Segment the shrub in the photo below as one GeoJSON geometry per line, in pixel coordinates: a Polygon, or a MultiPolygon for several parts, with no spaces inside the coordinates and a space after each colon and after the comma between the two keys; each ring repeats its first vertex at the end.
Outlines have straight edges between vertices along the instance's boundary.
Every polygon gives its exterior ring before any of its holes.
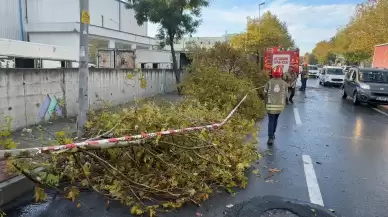
{"type": "Polygon", "coordinates": [[[213,48],[208,49],[192,46],[188,57],[192,59],[191,70],[199,68],[208,67],[213,67],[219,69],[220,71],[235,75],[240,78],[244,78],[250,81],[254,87],[258,88],[257,91],[259,95],[262,95],[262,88],[268,79],[267,73],[263,70],[259,70],[259,66],[257,65],[256,61],[252,61],[249,56],[241,50],[236,49],[226,43],[216,43],[213,48]]]}
{"type": "Polygon", "coordinates": [[[190,73],[183,82],[183,93],[196,99],[207,106],[210,110],[214,107],[218,108],[223,114],[226,114],[232,110],[239,102],[243,98],[245,94],[249,93],[248,98],[243,103],[237,112],[245,118],[249,120],[256,120],[264,116],[264,104],[259,98],[255,89],[255,88],[249,80],[245,78],[238,78],[233,74],[222,72],[215,68],[201,67],[196,68],[191,68],[190,73]]]}

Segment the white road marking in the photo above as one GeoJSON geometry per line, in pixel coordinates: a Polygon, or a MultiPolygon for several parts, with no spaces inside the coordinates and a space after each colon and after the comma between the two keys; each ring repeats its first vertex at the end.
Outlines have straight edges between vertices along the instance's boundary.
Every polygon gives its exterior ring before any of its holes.
{"type": "Polygon", "coordinates": [[[299,113],[298,108],[293,108],[295,120],[297,125],[301,125],[302,123],[299,113]]]}
{"type": "Polygon", "coordinates": [[[388,114],[387,113],[380,110],[376,108],[373,108],[374,110],[386,116],[388,116],[388,114]]]}
{"type": "Polygon", "coordinates": [[[306,179],[309,194],[310,200],[311,203],[319,205],[324,206],[322,197],[319,185],[316,176],[311,158],[309,155],[304,155],[302,156],[303,160],[304,168],[306,179]]]}

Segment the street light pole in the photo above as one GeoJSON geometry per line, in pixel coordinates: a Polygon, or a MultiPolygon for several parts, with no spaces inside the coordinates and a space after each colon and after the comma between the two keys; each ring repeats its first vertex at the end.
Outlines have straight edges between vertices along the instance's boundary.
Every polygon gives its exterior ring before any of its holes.
{"type": "MultiPolygon", "coordinates": [[[[261,35],[261,22],[260,24],[261,16],[261,6],[262,6],[266,3],[264,2],[263,2],[259,4],[259,16],[258,20],[259,24],[258,22],[259,30],[259,35],[260,39],[262,38],[261,35]]],[[[261,48],[258,52],[258,63],[261,69],[261,48]]]]}
{"type": "MultiPolygon", "coordinates": [[[[259,20],[260,22],[261,11],[261,6],[262,6],[266,3],[264,2],[263,2],[259,4],[259,20]]],[[[259,35],[261,39],[261,30],[260,23],[259,24],[259,35]]]]}
{"type": "Polygon", "coordinates": [[[79,67],[79,82],[78,105],[77,130],[77,136],[79,137],[83,136],[84,132],[84,126],[87,120],[87,113],[89,108],[88,97],[88,84],[89,70],[88,66],[89,62],[89,37],[88,39],[89,31],[90,18],[89,9],[89,0],[80,0],[80,33],[79,67]]]}

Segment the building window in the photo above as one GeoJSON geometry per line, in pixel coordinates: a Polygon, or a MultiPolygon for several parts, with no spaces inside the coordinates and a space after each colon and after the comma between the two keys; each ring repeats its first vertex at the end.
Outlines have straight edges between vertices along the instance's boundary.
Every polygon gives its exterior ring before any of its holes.
{"type": "Polygon", "coordinates": [[[158,63],[153,63],[153,69],[157,69],[158,67],[158,63]]]}
{"type": "Polygon", "coordinates": [[[145,63],[141,63],[141,68],[144,69],[145,67],[145,63]]]}

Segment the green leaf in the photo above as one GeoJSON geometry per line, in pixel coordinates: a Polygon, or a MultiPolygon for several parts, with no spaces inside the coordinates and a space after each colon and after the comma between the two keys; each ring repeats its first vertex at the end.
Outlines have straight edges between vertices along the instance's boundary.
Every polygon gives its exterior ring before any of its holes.
{"type": "Polygon", "coordinates": [[[128,73],[127,75],[127,79],[133,79],[134,75],[132,73],[128,73]]]}
{"type": "Polygon", "coordinates": [[[141,215],[145,212],[140,208],[140,206],[136,204],[137,205],[132,206],[131,210],[130,211],[131,214],[134,215],[141,215]]]}
{"type": "Polygon", "coordinates": [[[35,201],[38,202],[45,200],[47,198],[47,194],[45,193],[43,188],[37,187],[35,187],[35,201]]]}

